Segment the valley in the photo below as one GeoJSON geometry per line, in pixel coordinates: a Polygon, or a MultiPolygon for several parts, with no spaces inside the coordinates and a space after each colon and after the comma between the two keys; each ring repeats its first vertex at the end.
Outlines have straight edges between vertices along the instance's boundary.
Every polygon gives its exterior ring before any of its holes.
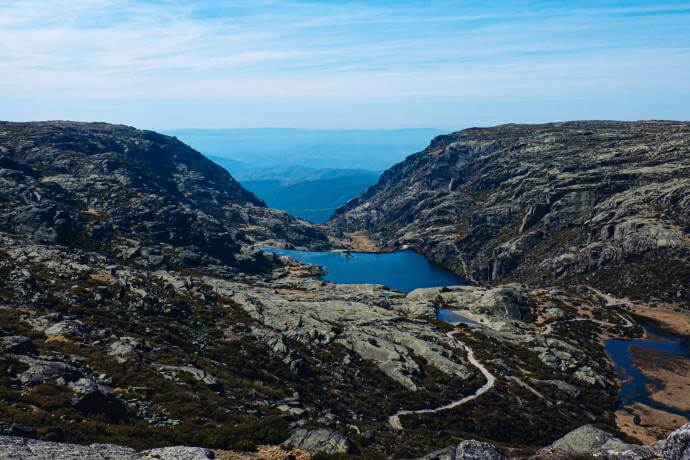
{"type": "Polygon", "coordinates": [[[376,182],[381,171],[402,160],[405,153],[421,149],[433,135],[441,134],[439,130],[429,129],[376,130],[319,130],[267,129],[211,130],[177,130],[169,132],[203,153],[213,161],[225,168],[249,190],[267,203],[270,207],[286,211],[295,216],[316,223],[322,223],[328,220],[338,208],[361,193],[376,182]]]}
{"type": "MultiPolygon", "coordinates": [[[[269,207],[220,166],[175,138],[119,125],[51,122],[0,123],[0,334],[2,375],[0,417],[5,449],[83,449],[68,444],[115,443],[123,449],[117,458],[139,458],[146,449],[184,445],[214,450],[217,456],[272,450],[322,458],[439,458],[466,449],[488,458],[518,457],[633,452],[640,458],[653,458],[679,446],[676,441],[657,442],[684,423],[687,354],[677,342],[672,358],[644,348],[656,331],[637,313],[681,329],[688,314],[688,143],[690,127],[680,122],[582,122],[472,129],[435,138],[427,148],[385,171],[377,183],[339,209],[334,217],[321,226],[269,207]],[[620,368],[644,374],[627,381],[620,368]],[[32,444],[27,438],[38,438],[53,444],[32,444]],[[650,381],[662,382],[648,395],[650,381]],[[625,393],[634,386],[644,397],[625,393]]],[[[686,440],[683,428],[671,435],[686,440]]]]}

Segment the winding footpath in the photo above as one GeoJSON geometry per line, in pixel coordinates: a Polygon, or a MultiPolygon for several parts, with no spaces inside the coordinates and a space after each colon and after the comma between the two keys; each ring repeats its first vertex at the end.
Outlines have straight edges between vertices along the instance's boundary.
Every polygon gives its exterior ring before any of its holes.
{"type": "MultiPolygon", "coordinates": [[[[400,420],[401,416],[416,414],[426,414],[439,412],[455,408],[475,399],[492,388],[495,383],[495,378],[474,356],[474,352],[470,347],[463,343],[462,345],[466,352],[468,361],[480,371],[487,380],[485,384],[474,393],[463,398],[449,403],[445,405],[431,409],[409,410],[401,410],[388,418],[389,425],[394,429],[399,430],[404,430],[400,420]]],[[[452,340],[455,341],[453,334],[460,331],[456,329],[445,334],[452,340]]]]}
{"type": "MultiPolygon", "coordinates": [[[[496,379],[474,356],[473,351],[467,344],[461,343],[466,352],[468,361],[479,370],[486,379],[486,383],[480,387],[477,391],[472,394],[451,402],[445,405],[430,409],[408,410],[402,410],[388,417],[388,423],[393,429],[400,430],[404,429],[399,418],[406,415],[435,413],[455,408],[475,399],[484,393],[488,391],[494,386],[496,379]]],[[[620,313],[616,313],[625,324],[616,324],[590,318],[580,317],[557,321],[547,324],[542,332],[543,335],[550,335],[553,331],[553,325],[561,322],[586,321],[609,327],[631,327],[635,325],[631,320],[620,313]]],[[[620,299],[616,299],[612,297],[590,288],[598,294],[605,298],[607,304],[620,303],[620,299]]],[[[452,341],[457,341],[453,335],[460,330],[456,329],[445,334],[452,341]]]]}

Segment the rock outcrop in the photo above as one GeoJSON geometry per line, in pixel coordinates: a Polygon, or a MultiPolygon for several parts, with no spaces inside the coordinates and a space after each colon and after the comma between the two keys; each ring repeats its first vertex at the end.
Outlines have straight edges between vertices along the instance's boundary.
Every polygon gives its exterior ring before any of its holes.
{"type": "Polygon", "coordinates": [[[651,296],[690,300],[690,123],[680,122],[582,122],[504,126],[468,129],[434,139],[426,150],[410,156],[384,173],[377,184],[338,210],[331,223],[336,230],[367,231],[380,247],[391,249],[410,247],[473,281],[495,283],[513,280],[541,283],[584,276],[607,289],[644,297],[651,296]]]}
{"type": "Polygon", "coordinates": [[[270,263],[258,253],[242,249],[258,237],[293,244],[325,245],[325,236],[311,225],[293,218],[285,213],[266,208],[263,202],[246,190],[225,170],[175,138],[123,126],[98,123],[46,122],[42,123],[0,123],[0,230],[39,242],[60,244],[86,249],[94,249],[146,267],[181,267],[220,262],[244,269],[265,269],[270,263]]]}
{"type": "Polygon", "coordinates": [[[352,446],[348,438],[340,433],[331,430],[323,429],[305,430],[307,429],[296,429],[284,443],[287,447],[293,447],[316,453],[322,452],[328,454],[346,454],[352,450],[352,446]]]}
{"type": "Polygon", "coordinates": [[[207,449],[195,447],[177,446],[153,449],[141,452],[125,447],[112,444],[98,444],[82,445],[48,442],[17,437],[0,436],[0,452],[3,458],[15,460],[72,460],[76,459],[91,460],[206,460],[215,458],[213,451],[207,449]]]}

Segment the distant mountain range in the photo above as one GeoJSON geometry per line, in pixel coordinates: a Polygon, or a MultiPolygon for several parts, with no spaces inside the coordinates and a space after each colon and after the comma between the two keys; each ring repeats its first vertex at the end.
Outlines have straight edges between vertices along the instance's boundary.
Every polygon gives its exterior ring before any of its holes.
{"type": "Polygon", "coordinates": [[[289,211],[293,215],[318,223],[324,222],[332,215],[335,209],[361,193],[376,182],[381,171],[402,160],[407,154],[423,149],[431,138],[441,133],[434,129],[371,130],[309,130],[287,129],[232,129],[228,130],[178,130],[169,132],[200,151],[230,172],[247,188],[273,208],[289,211]]]}
{"type": "MultiPolygon", "coordinates": [[[[425,128],[389,130],[313,130],[260,128],[256,129],[201,130],[192,129],[174,130],[165,133],[177,137],[205,155],[230,159],[246,165],[250,168],[262,169],[267,167],[290,166],[300,166],[315,169],[361,169],[381,171],[402,160],[407,154],[423,149],[431,138],[444,132],[438,130],[425,128]]],[[[232,171],[233,175],[241,177],[238,171],[232,171]]]]}
{"type": "Polygon", "coordinates": [[[378,172],[362,170],[313,170],[313,174],[316,178],[302,181],[273,179],[242,181],[243,186],[264,200],[270,207],[287,211],[297,217],[303,218],[315,223],[323,223],[331,217],[337,208],[344,205],[352,198],[363,192],[377,181],[379,176],[378,172]]]}

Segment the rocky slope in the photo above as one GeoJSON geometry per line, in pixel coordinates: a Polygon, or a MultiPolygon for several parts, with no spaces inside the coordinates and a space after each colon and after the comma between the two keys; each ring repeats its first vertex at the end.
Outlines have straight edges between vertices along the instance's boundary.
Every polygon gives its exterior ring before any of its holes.
{"type": "Polygon", "coordinates": [[[259,269],[265,262],[260,257],[241,251],[257,237],[287,241],[294,244],[317,244],[325,242],[325,236],[313,227],[286,214],[266,208],[263,202],[239,185],[225,170],[174,138],[123,126],[66,122],[42,123],[0,123],[0,230],[36,241],[99,251],[122,260],[130,260],[147,267],[189,266],[212,263],[259,269]]]}
{"type": "Polygon", "coordinates": [[[507,125],[490,128],[474,128],[435,138],[426,150],[410,156],[384,173],[376,185],[338,210],[331,224],[339,230],[364,231],[381,246],[390,250],[410,246],[458,273],[480,283],[498,283],[515,280],[547,285],[555,280],[583,280],[611,291],[647,298],[690,300],[690,122],[588,122],[584,121],[538,125],[507,125]]]}

